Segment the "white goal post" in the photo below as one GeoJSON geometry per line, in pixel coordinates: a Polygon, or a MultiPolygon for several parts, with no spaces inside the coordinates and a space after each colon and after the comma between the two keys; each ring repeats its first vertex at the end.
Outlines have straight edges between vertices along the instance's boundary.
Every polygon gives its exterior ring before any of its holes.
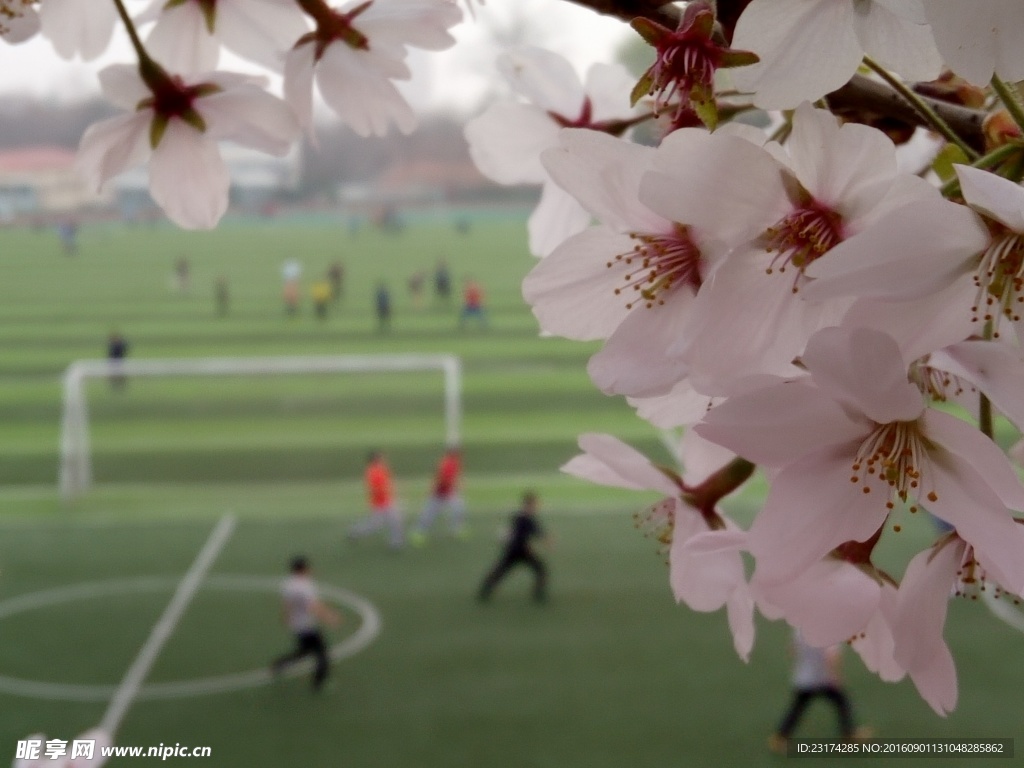
{"type": "Polygon", "coordinates": [[[410,372],[440,370],[444,377],[445,441],[454,446],[460,439],[462,371],[460,358],[453,355],[410,355],[361,355],[285,357],[122,360],[82,360],[74,362],[66,369],[63,379],[63,406],[60,447],[59,488],[63,499],[70,500],[84,493],[93,484],[88,412],[84,385],[88,379],[117,377],[220,376],[259,376],[314,373],[365,373],[410,372]]]}

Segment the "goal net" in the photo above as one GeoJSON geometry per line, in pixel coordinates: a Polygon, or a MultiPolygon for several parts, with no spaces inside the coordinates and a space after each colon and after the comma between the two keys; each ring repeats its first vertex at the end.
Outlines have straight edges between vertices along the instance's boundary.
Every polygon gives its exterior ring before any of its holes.
{"type": "Polygon", "coordinates": [[[87,387],[90,380],[108,380],[113,387],[138,379],[161,377],[276,377],[315,374],[383,374],[440,371],[443,379],[444,442],[449,445],[458,444],[460,437],[462,390],[461,360],[455,355],[346,355],[336,356],[254,358],[158,359],[112,361],[108,360],[80,360],[70,365],[63,376],[63,402],[60,447],[59,486],[61,495],[66,501],[85,493],[93,483],[93,469],[87,387]]]}

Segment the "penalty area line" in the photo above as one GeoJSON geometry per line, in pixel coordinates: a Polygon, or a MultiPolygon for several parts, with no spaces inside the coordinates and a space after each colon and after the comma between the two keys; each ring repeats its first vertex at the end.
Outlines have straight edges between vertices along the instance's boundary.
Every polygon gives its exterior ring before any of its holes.
{"type": "Polygon", "coordinates": [[[136,698],[152,666],[167,640],[173,632],[215,560],[234,531],[237,519],[229,514],[221,518],[187,572],[179,583],[173,596],[117,688],[98,727],[113,737],[128,709],[136,698]]]}

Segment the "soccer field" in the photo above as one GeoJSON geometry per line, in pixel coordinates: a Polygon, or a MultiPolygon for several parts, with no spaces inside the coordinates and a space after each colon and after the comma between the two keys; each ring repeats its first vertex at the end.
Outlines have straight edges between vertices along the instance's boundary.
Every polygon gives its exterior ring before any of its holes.
{"type": "MultiPolygon", "coordinates": [[[[70,740],[95,723],[216,523],[230,511],[239,521],[125,715],[117,744],[210,746],[211,758],[166,761],[224,766],[568,766],[752,766],[780,764],[764,745],[789,696],[785,627],[764,623],[749,666],[735,658],[723,615],[703,616],[674,606],[655,546],[634,531],[630,516],[647,498],[586,485],[557,473],[583,431],[608,431],[664,458],[659,438],[620,401],[597,394],[584,373],[591,346],[540,338],[517,286],[530,266],[521,219],[482,216],[462,235],[445,220],[415,221],[399,234],[347,230],[342,222],[321,219],[229,222],[214,233],[185,233],[166,228],[86,227],[77,258],[64,257],[53,232],[0,231],[0,578],[0,766],[30,732],[70,740]],[[407,514],[418,513],[444,440],[441,380],[437,374],[134,380],[120,393],[97,381],[88,390],[96,486],[75,504],[63,505],[57,494],[61,372],[72,360],[103,357],[107,335],[116,328],[129,339],[131,358],[452,352],[464,360],[465,491],[473,536],[464,542],[438,537],[425,547],[391,555],[381,541],[345,542],[344,527],[364,509],[360,474],[366,450],[377,446],[390,454],[407,514]],[[269,660],[289,647],[274,590],[290,555],[307,553],[322,584],[335,590],[346,621],[330,638],[353,654],[335,661],[332,690],[313,697],[303,676],[271,682],[263,675],[269,660]],[[528,601],[529,574],[515,574],[484,607],[471,598],[498,550],[497,531],[526,487],[540,490],[543,522],[551,533],[552,602],[539,608],[528,601]],[[431,272],[440,256],[448,261],[457,286],[470,273],[485,286],[490,327],[457,329],[458,305],[437,306],[429,292],[417,307],[405,284],[416,271],[431,272]],[[322,322],[313,315],[307,288],[337,258],[346,264],[345,295],[322,322]],[[296,318],[284,316],[280,265],[291,256],[303,262],[304,301],[296,318]],[[372,311],[373,288],[387,280],[396,302],[391,332],[378,333],[372,311]],[[232,301],[228,317],[216,317],[213,288],[218,275],[228,276],[232,301]],[[183,255],[191,262],[191,288],[183,294],[172,286],[174,263],[183,255]]],[[[884,737],[1014,738],[1024,751],[1024,637],[980,606],[955,602],[948,635],[961,672],[961,704],[948,719],[938,719],[907,683],[883,685],[848,654],[845,668],[857,715],[884,737]]],[[[812,710],[801,735],[830,736],[833,714],[820,705],[812,710]]],[[[756,487],[733,502],[739,518],[747,520],[759,497],[756,487]]],[[[1000,765],[1014,761],[954,759],[954,765],[1000,765]]],[[[907,526],[907,545],[928,531],[907,526]]]]}

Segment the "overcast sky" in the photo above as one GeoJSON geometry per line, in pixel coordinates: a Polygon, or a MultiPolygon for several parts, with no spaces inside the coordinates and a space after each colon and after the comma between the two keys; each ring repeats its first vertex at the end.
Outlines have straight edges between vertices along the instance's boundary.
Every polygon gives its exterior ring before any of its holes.
{"type": "MultiPolygon", "coordinates": [[[[540,45],[565,55],[581,71],[596,61],[613,61],[620,41],[636,34],[624,24],[563,0],[488,0],[488,4],[476,9],[477,21],[468,18],[454,30],[459,42],[452,50],[436,54],[414,54],[410,65],[418,73],[416,80],[404,91],[418,110],[431,107],[466,110],[477,108],[498,79],[493,64],[497,49],[494,40],[540,45]]],[[[22,45],[12,46],[0,42],[0,93],[30,93],[67,99],[98,92],[94,72],[108,63],[132,60],[126,36],[118,29],[118,38],[102,60],[86,64],[60,60],[46,41],[38,38],[22,45]]],[[[238,59],[222,59],[221,67],[237,70],[256,71],[238,59]]]]}

